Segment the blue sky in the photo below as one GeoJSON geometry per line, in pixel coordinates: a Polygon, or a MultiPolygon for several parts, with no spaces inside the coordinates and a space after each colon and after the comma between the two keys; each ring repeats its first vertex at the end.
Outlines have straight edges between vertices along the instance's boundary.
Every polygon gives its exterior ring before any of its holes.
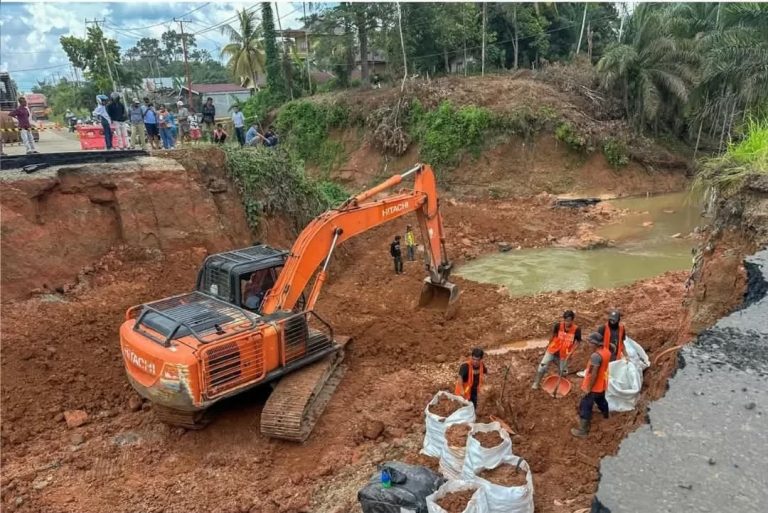
{"type": "MultiPolygon", "coordinates": [[[[182,17],[193,21],[184,29],[199,32],[232,18],[238,9],[256,7],[258,2],[170,2],[166,0],[150,2],[69,2],[59,1],[37,2],[11,2],[3,0],[0,5],[0,70],[10,72],[22,91],[28,91],[37,81],[54,78],[58,75],[72,78],[72,68],[59,43],[59,36],[72,34],[83,38],[85,31],[84,19],[106,19],[104,29],[106,36],[117,40],[123,51],[131,47],[142,37],[158,37],[168,29],[180,30],[173,19],[182,17]]],[[[298,19],[302,14],[302,2],[278,2],[283,29],[299,27],[301,23],[298,19]]],[[[227,41],[216,28],[195,36],[199,47],[209,50],[214,57],[218,57],[220,47],[227,41]]]]}

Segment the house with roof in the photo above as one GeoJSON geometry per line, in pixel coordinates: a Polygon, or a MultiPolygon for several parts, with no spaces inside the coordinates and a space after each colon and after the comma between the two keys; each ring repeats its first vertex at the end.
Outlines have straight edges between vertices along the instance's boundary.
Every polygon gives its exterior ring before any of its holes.
{"type": "MultiPolygon", "coordinates": [[[[251,89],[246,88],[232,83],[220,83],[218,84],[194,84],[191,86],[192,100],[192,106],[196,111],[200,112],[202,105],[209,97],[213,99],[213,103],[216,109],[217,117],[228,117],[231,108],[235,103],[247,100],[251,95],[251,89]]],[[[180,87],[179,96],[186,101],[189,91],[185,85],[180,87]]]]}

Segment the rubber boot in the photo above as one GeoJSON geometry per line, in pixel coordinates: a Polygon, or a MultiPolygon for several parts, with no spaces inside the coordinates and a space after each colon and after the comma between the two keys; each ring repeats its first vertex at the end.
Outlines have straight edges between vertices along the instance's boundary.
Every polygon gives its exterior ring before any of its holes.
{"type": "Polygon", "coordinates": [[[581,438],[586,438],[588,435],[590,427],[590,420],[581,418],[579,420],[579,428],[571,428],[571,434],[576,437],[581,438]]]}
{"type": "Polygon", "coordinates": [[[541,369],[543,370],[538,370],[535,375],[534,381],[532,387],[532,389],[536,390],[540,388],[540,383],[546,370],[547,369],[541,369]]]}

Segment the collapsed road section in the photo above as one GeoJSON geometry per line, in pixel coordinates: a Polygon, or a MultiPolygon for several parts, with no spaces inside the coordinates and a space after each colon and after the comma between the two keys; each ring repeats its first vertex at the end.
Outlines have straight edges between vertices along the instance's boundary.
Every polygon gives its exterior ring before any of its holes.
{"type": "Polygon", "coordinates": [[[680,369],[671,380],[666,396],[650,405],[648,423],[629,436],[622,444],[617,455],[606,457],[600,468],[601,476],[593,512],[606,513],[649,513],[691,511],[710,512],[735,511],[746,513],[768,512],[768,490],[765,486],[768,464],[765,453],[768,442],[768,353],[768,298],[765,294],[765,285],[768,280],[768,250],[763,250],[746,260],[750,276],[746,307],[723,318],[714,326],[700,334],[696,343],[684,348],[680,356],[680,369]]]}

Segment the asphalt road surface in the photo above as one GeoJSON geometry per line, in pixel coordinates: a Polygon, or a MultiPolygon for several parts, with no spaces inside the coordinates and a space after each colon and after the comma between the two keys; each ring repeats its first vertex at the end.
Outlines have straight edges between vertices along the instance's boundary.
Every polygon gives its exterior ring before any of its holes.
{"type": "MultiPolygon", "coordinates": [[[[36,144],[36,149],[41,153],[70,152],[77,152],[82,151],[80,148],[80,143],[75,133],[69,133],[67,129],[55,130],[49,129],[40,132],[40,140],[36,144]]],[[[10,144],[3,144],[3,152],[9,155],[22,155],[26,153],[26,149],[22,143],[14,143],[10,144]]]]}

